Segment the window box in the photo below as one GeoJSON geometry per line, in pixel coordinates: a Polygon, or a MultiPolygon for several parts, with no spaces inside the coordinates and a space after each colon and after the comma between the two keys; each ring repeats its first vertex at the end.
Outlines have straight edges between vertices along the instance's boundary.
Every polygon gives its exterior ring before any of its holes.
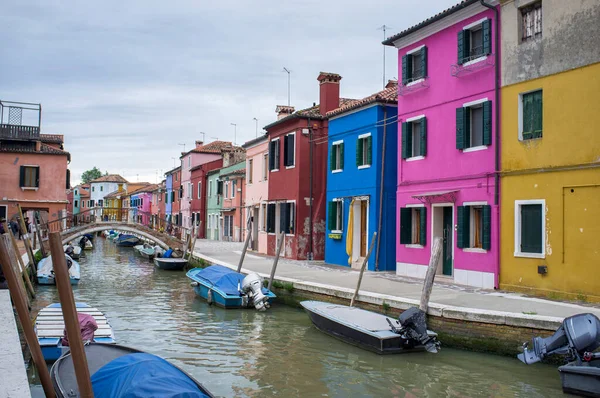
{"type": "Polygon", "coordinates": [[[344,145],[343,141],[337,141],[332,143],[330,154],[330,170],[334,173],[343,171],[344,165],[344,145]]]}
{"type": "Polygon", "coordinates": [[[517,200],[515,203],[515,247],[514,256],[518,257],[537,258],[541,259],[545,258],[545,247],[544,243],[545,237],[545,200],[517,200]]]}
{"type": "Polygon", "coordinates": [[[457,219],[458,230],[457,237],[457,247],[469,252],[485,252],[491,249],[491,207],[484,202],[480,203],[467,203],[463,206],[458,206],[457,219]]]}
{"type": "Polygon", "coordinates": [[[421,82],[427,77],[427,46],[421,46],[408,52],[402,58],[402,85],[407,86],[421,82]]]}
{"type": "Polygon", "coordinates": [[[356,160],[356,164],[359,169],[368,168],[372,163],[372,138],[370,133],[364,134],[358,137],[357,141],[356,160]]]}
{"type": "Polygon", "coordinates": [[[427,227],[426,217],[427,209],[423,206],[418,207],[408,207],[400,209],[400,244],[408,245],[405,247],[413,247],[417,246],[424,247],[426,244],[426,237],[427,227]]]}
{"type": "Polygon", "coordinates": [[[342,233],[340,232],[333,232],[328,234],[328,238],[336,240],[341,240],[342,238],[342,233]]]}
{"type": "Polygon", "coordinates": [[[465,104],[461,107],[456,109],[456,149],[463,150],[469,148],[474,148],[491,145],[492,141],[492,103],[486,99],[465,104]]]}
{"type": "Polygon", "coordinates": [[[417,160],[418,158],[422,159],[426,156],[427,144],[427,118],[423,115],[415,118],[409,118],[406,122],[402,123],[402,158],[408,160],[417,160]]]}
{"type": "Polygon", "coordinates": [[[532,92],[520,94],[519,108],[520,124],[520,139],[523,140],[542,138],[543,126],[543,90],[537,90],[532,92]]]}

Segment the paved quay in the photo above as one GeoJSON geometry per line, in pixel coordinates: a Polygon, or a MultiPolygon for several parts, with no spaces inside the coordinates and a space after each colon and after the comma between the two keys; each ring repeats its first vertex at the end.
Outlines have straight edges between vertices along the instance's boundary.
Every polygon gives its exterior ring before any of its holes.
{"type": "MultiPolygon", "coordinates": [[[[533,327],[550,330],[554,330],[565,317],[584,312],[593,313],[600,317],[600,305],[582,305],[529,297],[514,293],[473,288],[436,281],[430,299],[429,314],[444,317],[518,326],[533,327]]],[[[295,288],[344,297],[352,296],[358,280],[359,271],[320,262],[297,261],[280,258],[275,279],[294,283],[295,288]]],[[[422,289],[422,281],[415,279],[398,276],[390,272],[365,272],[359,295],[359,300],[379,305],[384,301],[394,307],[404,309],[411,305],[418,305],[422,289]]],[[[209,262],[226,266],[236,269],[243,247],[243,243],[198,240],[195,247],[194,255],[209,262]]],[[[268,278],[274,258],[255,254],[249,251],[245,256],[242,272],[256,272],[268,278]]]]}
{"type": "Polygon", "coordinates": [[[8,290],[0,290],[0,334],[1,338],[0,361],[0,397],[29,397],[31,396],[20,342],[14,314],[8,290]]]}

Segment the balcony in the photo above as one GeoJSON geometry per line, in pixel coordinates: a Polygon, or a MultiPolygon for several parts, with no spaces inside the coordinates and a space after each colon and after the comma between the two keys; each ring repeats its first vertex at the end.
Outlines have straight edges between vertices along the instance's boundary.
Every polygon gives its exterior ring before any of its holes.
{"type": "Polygon", "coordinates": [[[28,126],[5,124],[0,124],[0,139],[19,140],[26,140],[39,139],[40,135],[40,131],[39,127],[33,126],[28,126]]]}
{"type": "Polygon", "coordinates": [[[0,139],[9,140],[38,140],[40,137],[41,111],[41,105],[37,104],[0,100],[0,139]]]}

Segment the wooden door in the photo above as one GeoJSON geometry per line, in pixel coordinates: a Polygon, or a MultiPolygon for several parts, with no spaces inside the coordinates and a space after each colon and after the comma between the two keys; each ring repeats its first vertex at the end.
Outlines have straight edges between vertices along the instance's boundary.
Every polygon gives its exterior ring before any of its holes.
{"type": "Polygon", "coordinates": [[[367,201],[362,200],[360,203],[360,257],[366,257],[367,249],[367,201]]]}

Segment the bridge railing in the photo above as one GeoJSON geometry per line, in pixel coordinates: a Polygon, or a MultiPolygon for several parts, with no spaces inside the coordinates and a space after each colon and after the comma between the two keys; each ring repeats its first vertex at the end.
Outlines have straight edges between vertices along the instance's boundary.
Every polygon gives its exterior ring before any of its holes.
{"type": "Polygon", "coordinates": [[[135,208],[94,207],[87,209],[76,214],[67,213],[67,215],[51,221],[49,221],[40,226],[44,236],[51,232],[63,232],[75,228],[84,227],[91,224],[99,224],[105,222],[133,224],[173,236],[179,239],[185,239],[186,235],[191,233],[191,229],[183,226],[174,224],[170,218],[163,215],[154,214],[135,208]]]}

